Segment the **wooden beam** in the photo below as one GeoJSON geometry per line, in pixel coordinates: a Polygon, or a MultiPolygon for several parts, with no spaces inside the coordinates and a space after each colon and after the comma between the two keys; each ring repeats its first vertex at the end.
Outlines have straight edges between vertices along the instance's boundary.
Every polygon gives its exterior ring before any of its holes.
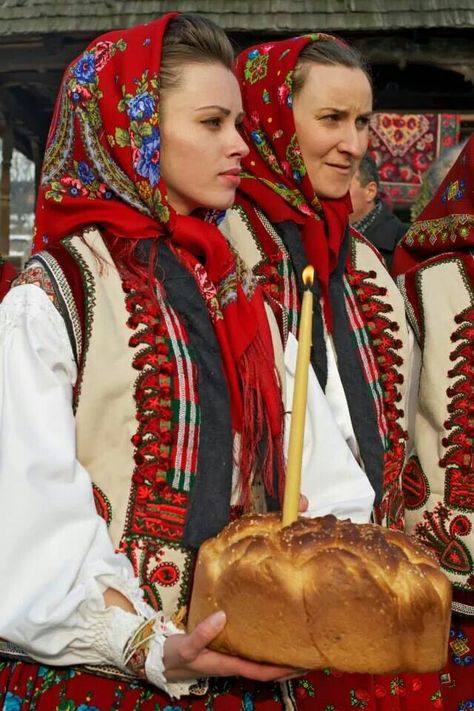
{"type": "Polygon", "coordinates": [[[446,71],[452,71],[460,74],[468,81],[474,83],[474,58],[471,39],[437,38],[420,43],[405,37],[382,36],[378,37],[352,38],[352,42],[361,52],[371,64],[389,64],[398,65],[401,70],[413,64],[430,65],[446,71]]]}
{"type": "Polygon", "coordinates": [[[10,172],[13,149],[13,133],[11,125],[7,125],[2,137],[2,157],[0,183],[0,252],[6,255],[9,255],[10,214],[10,172]]]}
{"type": "Polygon", "coordinates": [[[53,48],[46,37],[39,37],[32,40],[12,42],[8,37],[0,37],[0,65],[2,73],[31,70],[40,73],[48,72],[52,70],[63,71],[72,59],[82,52],[94,35],[89,35],[82,37],[64,37],[59,46],[53,48]]]}
{"type": "Polygon", "coordinates": [[[48,105],[31,112],[30,106],[38,103],[31,99],[28,103],[15,95],[13,87],[9,90],[0,86],[0,108],[8,116],[14,132],[14,139],[15,147],[30,159],[33,159],[31,143],[35,138],[39,138],[40,144],[44,141],[48,131],[51,116],[48,105]]]}

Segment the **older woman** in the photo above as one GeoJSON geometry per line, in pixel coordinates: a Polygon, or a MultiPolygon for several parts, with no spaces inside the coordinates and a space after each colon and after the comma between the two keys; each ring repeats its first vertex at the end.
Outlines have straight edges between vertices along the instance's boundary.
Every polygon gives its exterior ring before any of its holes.
{"type": "Polygon", "coordinates": [[[216,533],[252,499],[252,473],[261,472],[261,495],[275,498],[282,459],[282,411],[280,390],[274,367],[272,341],[261,291],[215,225],[216,216],[232,204],[242,160],[249,150],[236,129],[242,120],[241,94],[232,70],[233,52],[225,35],[210,23],[196,17],[168,15],[156,22],[97,38],[66,72],[50,131],[37,210],[36,255],[4,301],[0,315],[0,530],[4,544],[0,564],[0,698],[4,709],[133,710],[182,709],[283,708],[285,691],[277,684],[257,684],[286,676],[292,670],[258,664],[208,651],[205,646],[222,629],[226,618],[219,612],[202,622],[191,635],[179,634],[171,619],[187,605],[196,549],[204,539],[216,533]],[[239,678],[199,682],[198,677],[235,677],[239,678]]]}
{"type": "MultiPolygon", "coordinates": [[[[321,458],[314,454],[313,496],[318,501],[318,485],[324,500],[324,513],[342,514],[357,520],[361,508],[353,477],[344,478],[340,461],[356,463],[375,494],[375,508],[365,512],[382,525],[404,529],[404,514],[401,480],[407,434],[406,399],[409,391],[411,344],[401,297],[375,249],[359,233],[349,231],[350,198],[348,193],[351,180],[367,148],[369,120],[372,108],[372,86],[361,58],[340,40],[320,33],[252,47],[241,53],[236,66],[244,101],[243,136],[249,141],[250,151],[243,159],[243,175],[235,206],[228,214],[222,228],[253,269],[275,313],[286,348],[286,365],[290,374],[294,367],[294,342],[298,332],[298,314],[302,288],[301,271],[310,262],[316,271],[312,364],[328,414],[340,435],[340,445],[329,449],[321,458]],[[326,495],[325,473],[332,482],[332,499],[326,495]]],[[[379,678],[341,674],[328,670],[294,683],[299,708],[327,710],[356,708],[373,709],[429,709],[440,693],[437,676],[379,678]]],[[[379,632],[390,644],[388,629],[379,632]]],[[[315,437],[319,428],[316,408],[315,437]]]]}

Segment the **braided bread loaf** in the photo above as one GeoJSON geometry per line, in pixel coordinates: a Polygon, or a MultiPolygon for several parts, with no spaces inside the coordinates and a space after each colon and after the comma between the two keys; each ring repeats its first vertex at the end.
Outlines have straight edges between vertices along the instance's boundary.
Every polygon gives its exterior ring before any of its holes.
{"type": "Polygon", "coordinates": [[[450,617],[451,585],[434,560],[420,545],[400,532],[369,524],[358,525],[329,516],[312,519],[301,519],[282,530],[279,514],[249,514],[230,524],[216,537],[205,542],[199,551],[188,621],[188,632],[213,611],[221,609],[227,613],[227,625],[210,646],[214,650],[269,663],[312,669],[329,667],[348,672],[382,673],[408,671],[425,672],[438,670],[445,664],[450,617]]]}

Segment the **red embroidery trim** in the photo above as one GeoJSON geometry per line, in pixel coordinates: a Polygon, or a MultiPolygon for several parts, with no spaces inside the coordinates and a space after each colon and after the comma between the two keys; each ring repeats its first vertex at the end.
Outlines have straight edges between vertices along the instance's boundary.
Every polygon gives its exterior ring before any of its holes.
{"type": "Polygon", "coordinates": [[[448,451],[439,461],[439,465],[446,469],[445,499],[447,504],[465,511],[474,511],[474,348],[474,307],[469,307],[455,317],[455,322],[460,325],[451,336],[451,341],[458,344],[450,355],[450,360],[456,363],[448,373],[448,378],[456,381],[446,390],[450,401],[448,408],[450,415],[444,425],[449,433],[441,442],[448,451]]]}
{"type": "Polygon", "coordinates": [[[472,526],[466,515],[455,515],[449,523],[449,518],[454,514],[443,503],[438,502],[432,511],[425,511],[423,515],[424,520],[415,526],[415,533],[421,541],[435,552],[440,562],[441,566],[452,573],[463,575],[471,573],[473,569],[473,561],[467,546],[460,542],[459,538],[470,534],[472,526]]]}
{"type": "Polygon", "coordinates": [[[404,468],[402,478],[402,487],[405,505],[406,509],[413,510],[419,509],[426,504],[431,492],[428,478],[423,471],[418,457],[412,455],[404,468]]]}
{"type": "Polygon", "coordinates": [[[375,271],[356,270],[352,265],[348,265],[347,277],[359,306],[369,336],[379,372],[379,380],[383,394],[383,409],[387,426],[384,466],[384,493],[382,501],[375,512],[378,523],[384,522],[388,527],[404,529],[404,507],[401,486],[401,470],[404,462],[407,434],[400,424],[400,419],[405,413],[396,405],[401,399],[399,385],[403,383],[403,376],[398,369],[404,361],[399,353],[402,346],[401,340],[394,335],[399,329],[399,325],[394,321],[389,320],[388,315],[394,307],[378,298],[387,295],[387,289],[368,280],[375,280],[377,275],[375,271]]]}
{"type": "Polygon", "coordinates": [[[129,345],[136,350],[132,366],[140,372],[135,385],[137,430],[133,437],[135,467],[132,480],[131,504],[129,508],[130,533],[134,535],[157,536],[172,541],[178,541],[182,539],[188,497],[187,493],[173,490],[168,481],[171,469],[171,455],[174,444],[172,427],[175,365],[172,361],[166,340],[167,330],[160,318],[160,311],[147,286],[138,278],[128,273],[123,280],[123,288],[126,294],[125,304],[130,315],[126,324],[135,331],[129,340],[129,345]]]}

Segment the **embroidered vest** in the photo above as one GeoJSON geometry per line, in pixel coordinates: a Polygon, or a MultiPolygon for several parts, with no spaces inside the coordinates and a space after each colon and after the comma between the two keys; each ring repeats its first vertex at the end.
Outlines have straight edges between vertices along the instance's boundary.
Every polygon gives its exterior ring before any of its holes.
{"type": "MultiPolygon", "coordinates": [[[[474,254],[446,253],[428,260],[421,267],[398,279],[399,286],[405,297],[408,312],[422,350],[422,365],[415,428],[415,455],[411,456],[403,475],[403,488],[406,505],[408,530],[415,535],[436,554],[442,567],[460,594],[458,599],[471,605],[470,614],[474,614],[474,302],[474,254]],[[468,600],[462,593],[471,594],[468,600]]],[[[454,609],[464,610],[455,602],[454,609]]]]}
{"type": "Polygon", "coordinates": [[[171,616],[187,604],[194,559],[192,551],[181,545],[186,509],[195,469],[196,449],[199,433],[199,405],[196,399],[195,372],[184,329],[178,316],[158,292],[158,306],[152,305],[147,286],[131,275],[119,273],[99,233],[91,229],[82,235],[67,238],[50,251],[35,255],[33,263],[40,263],[48,272],[60,301],[60,308],[69,332],[78,367],[74,398],[78,459],[91,476],[98,513],[106,520],[114,547],[128,556],[149,604],[171,616]],[[179,356],[180,368],[176,377],[169,362],[170,348],[179,356]]]}
{"type": "MultiPolygon", "coordinates": [[[[388,527],[404,529],[404,509],[401,488],[401,473],[406,454],[407,424],[406,402],[408,392],[411,355],[410,338],[401,295],[374,248],[362,235],[352,230],[349,253],[344,276],[345,304],[367,383],[370,389],[376,414],[379,433],[384,446],[384,488],[382,500],[375,512],[376,521],[388,527]]],[[[290,256],[280,236],[262,212],[256,208],[251,220],[240,206],[235,206],[227,214],[221,229],[242,257],[253,270],[265,290],[281,328],[283,342],[289,330],[296,336],[299,303],[298,290],[290,256]],[[266,244],[261,242],[252,223],[253,218],[260,220],[265,230],[266,244]]]]}

